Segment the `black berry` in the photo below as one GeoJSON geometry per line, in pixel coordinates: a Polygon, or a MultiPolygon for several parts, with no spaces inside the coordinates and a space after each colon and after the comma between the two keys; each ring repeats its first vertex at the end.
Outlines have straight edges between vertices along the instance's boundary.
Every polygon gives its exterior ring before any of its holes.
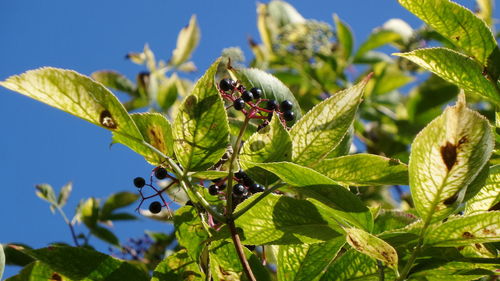
{"type": "Polygon", "coordinates": [[[246,173],[242,170],[240,169],[238,172],[234,173],[234,176],[238,179],[242,179],[248,177],[246,173]]]}
{"type": "Polygon", "coordinates": [[[249,102],[253,100],[254,97],[252,93],[248,91],[244,91],[241,96],[241,97],[245,102],[249,102]]]}
{"type": "Polygon", "coordinates": [[[243,109],[245,105],[245,101],[243,99],[239,98],[235,100],[234,99],[233,105],[236,110],[241,110],[243,109]]]}
{"type": "Polygon", "coordinates": [[[262,96],[262,90],[259,88],[253,88],[249,91],[253,94],[253,98],[256,100],[260,99],[262,96]]]}
{"type": "Polygon", "coordinates": [[[245,187],[241,184],[235,184],[233,187],[233,194],[238,197],[242,196],[244,195],[246,191],[245,187]]]}
{"type": "Polygon", "coordinates": [[[222,178],[218,178],[210,180],[215,183],[216,183],[222,180],[222,178]]]}
{"type": "Polygon", "coordinates": [[[238,91],[242,92],[246,89],[243,85],[239,85],[237,88],[238,91]]]}
{"type": "Polygon", "coordinates": [[[255,183],[249,186],[249,191],[252,193],[257,193],[265,191],[265,187],[257,183],[255,183]]]}
{"type": "Polygon", "coordinates": [[[266,109],[270,110],[274,110],[278,107],[278,103],[274,100],[271,100],[267,101],[266,109]]]}
{"type": "Polygon", "coordinates": [[[243,184],[246,186],[250,186],[254,184],[255,182],[249,177],[247,176],[243,178],[243,184]]]}
{"type": "Polygon", "coordinates": [[[287,121],[291,121],[295,119],[295,115],[293,111],[287,111],[283,112],[283,118],[287,121]]]}
{"type": "Polygon", "coordinates": [[[138,188],[142,188],[146,183],[144,178],[140,177],[135,177],[133,181],[135,186],[138,188]]]}
{"type": "Polygon", "coordinates": [[[156,169],[154,173],[156,178],[161,180],[166,178],[168,174],[167,170],[161,167],[160,167],[156,169]]]}
{"type": "Polygon", "coordinates": [[[228,91],[234,89],[235,82],[231,79],[227,78],[223,79],[222,79],[219,84],[220,89],[224,91],[228,91]]]}
{"type": "Polygon", "coordinates": [[[160,202],[156,201],[152,202],[149,206],[149,211],[154,214],[156,214],[160,212],[162,208],[162,204],[160,202]]]}
{"type": "Polygon", "coordinates": [[[219,187],[215,185],[210,185],[208,189],[209,193],[209,194],[214,196],[218,194],[219,190],[219,187]]]}
{"type": "Polygon", "coordinates": [[[185,204],[185,206],[194,206],[192,201],[190,200],[188,200],[185,204]]]}
{"type": "Polygon", "coordinates": [[[226,189],[227,185],[226,184],[222,184],[218,186],[219,190],[223,190],[226,189]]]}
{"type": "Polygon", "coordinates": [[[280,110],[284,112],[285,111],[289,111],[293,108],[293,104],[292,102],[288,100],[283,100],[285,101],[281,102],[280,106],[280,110]]]}

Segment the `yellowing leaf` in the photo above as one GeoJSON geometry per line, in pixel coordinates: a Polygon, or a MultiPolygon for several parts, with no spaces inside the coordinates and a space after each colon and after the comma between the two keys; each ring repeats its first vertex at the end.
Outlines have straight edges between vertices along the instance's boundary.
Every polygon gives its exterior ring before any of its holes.
{"type": "Polygon", "coordinates": [[[199,27],[197,23],[196,17],[197,16],[193,15],[190,20],[189,24],[181,30],[178,36],[176,49],[173,52],[172,57],[169,63],[174,66],[179,66],[185,62],[190,58],[192,53],[197,46],[199,42],[201,36],[199,27]]]}

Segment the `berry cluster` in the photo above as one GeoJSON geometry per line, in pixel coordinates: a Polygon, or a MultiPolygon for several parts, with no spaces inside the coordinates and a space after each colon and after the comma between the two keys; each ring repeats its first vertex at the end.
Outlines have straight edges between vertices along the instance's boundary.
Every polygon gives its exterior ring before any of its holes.
{"type": "Polygon", "coordinates": [[[168,204],[164,198],[162,193],[175,184],[179,182],[177,179],[168,174],[168,172],[165,168],[161,167],[156,167],[150,177],[149,183],[146,183],[145,179],[141,177],[137,177],[133,179],[134,184],[139,190],[141,197],[141,202],[136,210],[139,210],[144,201],[154,197],[159,196],[162,202],[157,201],[153,201],[149,206],[149,211],[154,214],[158,214],[162,210],[163,206],[168,208],[168,204]],[[159,180],[163,180],[167,178],[171,179],[171,182],[167,186],[162,189],[157,188],[153,184],[153,175],[159,180]],[[144,196],[143,192],[143,188],[147,186],[154,190],[153,194],[148,196],[144,196]]]}
{"type": "MultiPolygon", "coordinates": [[[[232,188],[232,192],[233,196],[242,200],[245,200],[249,195],[265,191],[265,187],[259,184],[254,182],[242,169],[234,174],[234,178],[237,182],[232,188]]],[[[219,179],[221,178],[212,180],[214,184],[210,185],[208,188],[209,193],[214,196],[218,194],[226,189],[226,183],[225,183],[227,179],[219,179]]]]}
{"type": "Polygon", "coordinates": [[[118,250],[110,246],[108,249],[112,255],[118,258],[126,260],[142,260],[146,253],[153,243],[151,239],[147,234],[142,237],[138,238],[132,238],[128,239],[127,243],[118,250]]]}
{"type": "Polygon", "coordinates": [[[283,100],[280,104],[275,100],[262,98],[263,94],[262,89],[254,87],[248,91],[244,86],[233,80],[228,78],[224,78],[219,83],[219,91],[223,98],[231,102],[233,108],[244,113],[249,119],[261,119],[265,121],[259,126],[259,129],[265,127],[272,118],[273,112],[277,112],[282,122],[286,125],[286,121],[291,121],[295,119],[295,113],[292,111],[293,107],[293,103],[288,100],[283,100]],[[261,102],[266,102],[265,108],[260,106],[261,102]]]}

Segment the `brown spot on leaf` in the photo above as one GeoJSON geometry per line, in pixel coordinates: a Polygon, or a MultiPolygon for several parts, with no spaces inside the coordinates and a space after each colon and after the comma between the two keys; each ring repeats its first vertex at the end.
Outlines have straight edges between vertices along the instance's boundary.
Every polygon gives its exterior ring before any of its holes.
{"type": "Polygon", "coordinates": [[[476,249],[480,250],[482,247],[482,245],[478,243],[475,243],[475,245],[476,249]]]}
{"type": "Polygon", "coordinates": [[[488,209],[488,211],[491,211],[500,210],[500,202],[497,203],[493,206],[488,209]]]}
{"type": "Polygon", "coordinates": [[[462,237],[468,239],[474,238],[474,235],[469,232],[465,231],[467,232],[463,232],[462,237]]]}
{"type": "Polygon", "coordinates": [[[391,257],[387,252],[383,251],[382,250],[381,255],[388,261],[392,261],[391,257]]]}
{"type": "Polygon", "coordinates": [[[460,40],[460,36],[455,36],[455,40],[458,41],[460,40]]]}
{"type": "Polygon", "coordinates": [[[457,247],[458,250],[461,251],[466,247],[464,246],[461,246],[457,247]]]}
{"type": "Polygon", "coordinates": [[[347,237],[351,242],[353,246],[357,249],[362,249],[362,247],[359,242],[354,239],[353,238],[352,236],[348,235],[347,237]]]}
{"type": "Polygon", "coordinates": [[[444,204],[448,206],[452,205],[453,204],[457,201],[459,192],[456,192],[456,193],[443,201],[444,204]]]}
{"type": "Polygon", "coordinates": [[[467,136],[462,136],[464,137],[461,137],[458,143],[458,147],[459,146],[467,142],[468,140],[467,136]]]}
{"type": "Polygon", "coordinates": [[[452,168],[457,162],[457,146],[452,144],[449,142],[447,142],[446,145],[442,146],[441,149],[441,155],[444,162],[447,167],[448,171],[452,169],[452,168]]]}
{"type": "Polygon", "coordinates": [[[103,110],[100,115],[100,124],[105,127],[109,129],[116,129],[117,127],[117,125],[111,114],[108,110],[103,110]]]}
{"type": "Polygon", "coordinates": [[[62,281],[62,279],[61,275],[60,275],[56,272],[55,272],[50,276],[52,277],[48,280],[53,281],[62,281]]]}

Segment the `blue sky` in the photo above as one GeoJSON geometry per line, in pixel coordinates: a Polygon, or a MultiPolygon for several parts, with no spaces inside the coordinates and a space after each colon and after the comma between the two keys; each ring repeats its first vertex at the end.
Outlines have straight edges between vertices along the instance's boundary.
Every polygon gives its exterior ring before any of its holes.
{"type": "MultiPolygon", "coordinates": [[[[12,75],[43,66],[52,66],[72,69],[88,75],[94,71],[104,69],[118,70],[131,78],[142,68],[124,59],[124,55],[131,51],[140,51],[147,42],[158,57],[167,61],[175,44],[178,31],[187,24],[191,15],[196,13],[203,36],[193,58],[200,71],[189,76],[193,79],[199,76],[225,47],[241,46],[248,60],[252,56],[246,42],[248,36],[259,39],[256,24],[255,1],[192,1],[127,0],[117,1],[17,0],[13,1],[0,1],[0,81],[12,75]]],[[[70,180],[74,183],[74,191],[65,210],[71,217],[80,198],[106,197],[112,193],[124,190],[135,191],[131,180],[137,176],[147,176],[152,168],[142,158],[120,144],[109,148],[111,137],[109,132],[68,114],[0,87],[0,173],[2,193],[0,197],[0,243],[21,242],[37,247],[42,247],[53,241],[71,242],[71,237],[66,225],[58,215],[52,215],[47,204],[35,197],[34,184],[49,183],[57,189],[70,180]]],[[[353,28],[357,45],[367,37],[371,30],[393,17],[402,18],[415,28],[422,22],[398,5],[396,0],[290,1],[304,17],[332,23],[332,14],[336,13],[353,28]]],[[[169,229],[168,225],[141,218],[139,222],[116,224],[115,229],[121,240],[142,235],[145,229],[160,231],[169,229]]],[[[7,268],[6,277],[15,274],[19,268],[7,268]]],[[[474,1],[459,1],[469,7],[473,7],[474,1]]],[[[95,243],[104,249],[103,244],[95,243]]]]}

